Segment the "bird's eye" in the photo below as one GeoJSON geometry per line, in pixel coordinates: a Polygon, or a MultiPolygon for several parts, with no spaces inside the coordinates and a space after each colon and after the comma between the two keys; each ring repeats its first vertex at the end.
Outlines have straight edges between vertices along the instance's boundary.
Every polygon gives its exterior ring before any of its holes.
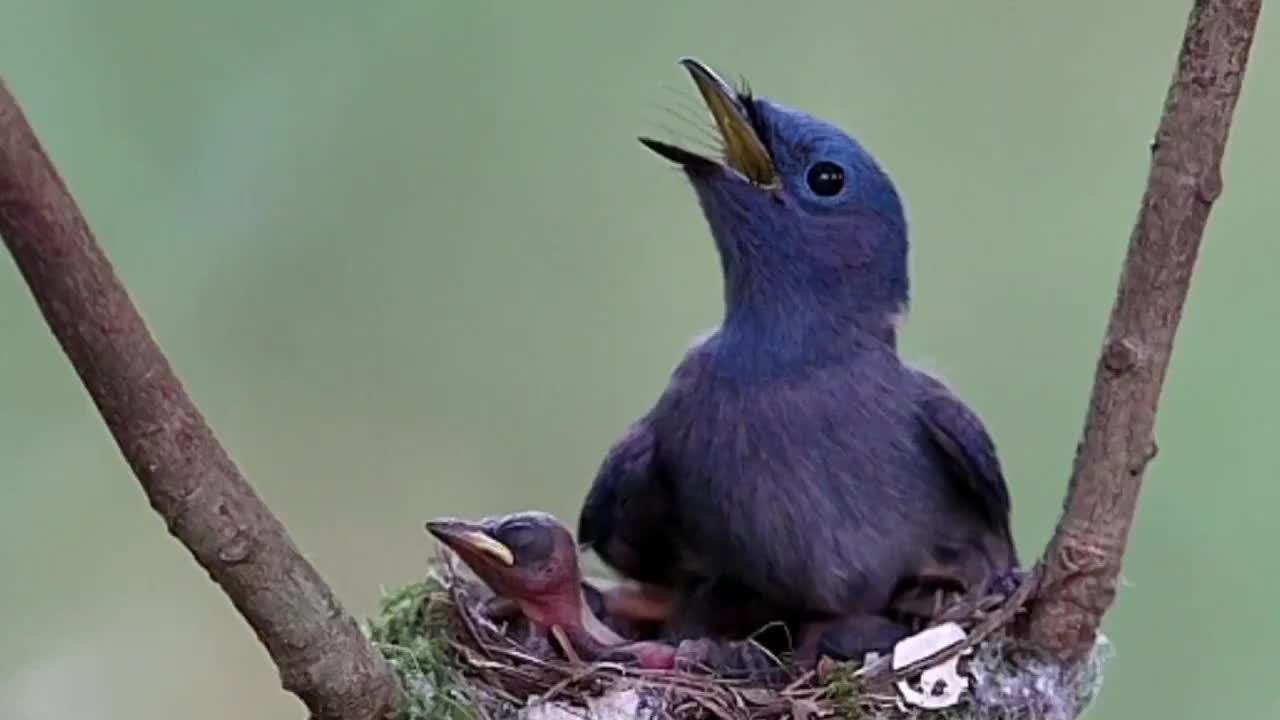
{"type": "Polygon", "coordinates": [[[843,189],[845,182],[845,175],[842,167],[832,162],[826,161],[821,161],[811,166],[807,174],[807,183],[810,189],[819,196],[828,197],[836,195],[843,189]]]}
{"type": "Polygon", "coordinates": [[[497,534],[497,539],[509,548],[520,564],[531,562],[538,562],[545,558],[552,550],[552,536],[538,527],[521,523],[501,527],[497,534]]]}

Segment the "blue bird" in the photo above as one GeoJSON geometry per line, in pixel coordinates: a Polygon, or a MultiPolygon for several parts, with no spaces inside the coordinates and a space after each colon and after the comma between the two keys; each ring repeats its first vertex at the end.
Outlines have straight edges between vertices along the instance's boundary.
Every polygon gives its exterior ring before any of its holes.
{"type": "Polygon", "coordinates": [[[683,59],[724,141],[720,160],[647,137],[641,143],[681,167],[696,194],[717,249],[723,276],[724,315],[720,326],[690,347],[655,404],[611,447],[583,503],[577,540],[624,576],[681,593],[689,616],[727,623],[726,603],[757,620],[801,617],[819,630],[820,652],[844,659],[887,649],[910,631],[899,610],[936,589],[980,593],[1017,570],[1018,558],[1010,530],[1010,497],[992,439],[977,416],[942,381],[900,359],[895,331],[909,304],[908,237],[902,202],[891,180],[864,146],[826,121],[725,84],[706,64],[683,59]],[[761,607],[759,618],[740,608],[747,602],[761,607]]]}

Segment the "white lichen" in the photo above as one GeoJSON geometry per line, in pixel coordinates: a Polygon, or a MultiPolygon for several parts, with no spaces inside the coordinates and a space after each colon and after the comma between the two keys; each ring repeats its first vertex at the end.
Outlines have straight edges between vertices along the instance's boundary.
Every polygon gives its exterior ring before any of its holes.
{"type": "Polygon", "coordinates": [[[982,647],[969,669],[973,679],[973,717],[977,720],[1073,720],[1097,697],[1102,685],[1102,668],[1110,653],[1109,640],[1100,634],[1089,658],[1078,671],[1030,656],[1011,657],[999,643],[982,647]]]}

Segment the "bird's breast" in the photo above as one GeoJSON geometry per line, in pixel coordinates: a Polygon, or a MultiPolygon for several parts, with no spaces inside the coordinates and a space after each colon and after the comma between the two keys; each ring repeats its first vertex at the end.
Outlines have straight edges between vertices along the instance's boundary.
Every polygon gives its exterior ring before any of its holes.
{"type": "Polygon", "coordinates": [[[925,535],[927,524],[915,521],[940,502],[934,469],[921,451],[922,435],[896,365],[872,363],[820,369],[762,382],[731,382],[710,373],[700,376],[658,413],[658,453],[664,476],[671,482],[690,564],[701,564],[703,572],[730,569],[749,585],[779,588],[778,601],[819,607],[846,606],[863,585],[889,586],[911,561],[912,550],[925,535]]]}

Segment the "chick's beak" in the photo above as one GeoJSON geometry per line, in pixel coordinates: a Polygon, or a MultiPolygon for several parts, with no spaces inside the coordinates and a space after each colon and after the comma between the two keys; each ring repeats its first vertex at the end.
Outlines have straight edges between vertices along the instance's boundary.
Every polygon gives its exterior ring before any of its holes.
{"type": "MultiPolygon", "coordinates": [[[[716,124],[720,136],[724,143],[724,161],[726,165],[756,184],[765,187],[774,187],[777,178],[769,152],[755,130],[737,93],[708,66],[693,58],[681,58],[680,63],[690,74],[716,124]]],[[[655,152],[672,161],[691,168],[714,166],[712,161],[688,150],[643,136],[640,141],[655,152]]]]}
{"type": "Polygon", "coordinates": [[[481,556],[497,562],[508,567],[515,565],[514,555],[508,547],[490,535],[479,525],[463,521],[448,519],[428,521],[425,528],[441,542],[465,557],[472,556],[481,556]]]}

